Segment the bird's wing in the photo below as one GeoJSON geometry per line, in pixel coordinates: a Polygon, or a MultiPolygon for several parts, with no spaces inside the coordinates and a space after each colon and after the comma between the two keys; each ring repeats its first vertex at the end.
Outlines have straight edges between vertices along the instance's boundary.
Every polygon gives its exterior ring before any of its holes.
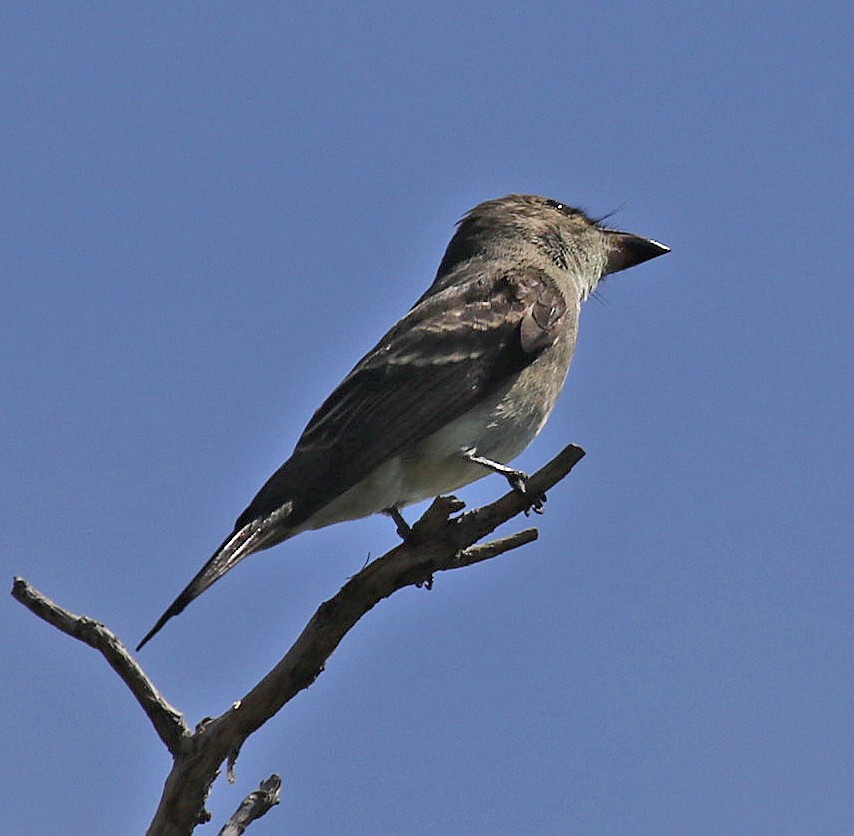
{"type": "Polygon", "coordinates": [[[553,344],[566,324],[567,303],[557,284],[543,271],[533,268],[484,273],[422,299],[358,364],[315,413],[299,441],[292,457],[272,476],[240,518],[237,526],[267,515],[291,501],[287,524],[298,525],[403,449],[427,437],[468,410],[534,360],[546,348],[553,344]]]}

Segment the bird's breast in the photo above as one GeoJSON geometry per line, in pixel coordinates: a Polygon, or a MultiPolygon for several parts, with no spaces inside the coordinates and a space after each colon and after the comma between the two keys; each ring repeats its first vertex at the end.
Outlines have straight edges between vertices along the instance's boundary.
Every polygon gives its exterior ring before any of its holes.
{"type": "Polygon", "coordinates": [[[489,474],[488,470],[467,460],[463,454],[470,451],[505,465],[517,457],[539,433],[553,410],[565,380],[574,344],[574,339],[560,341],[506,384],[490,394],[476,406],[401,454],[396,468],[401,476],[401,495],[396,505],[405,505],[455,490],[489,474]]]}

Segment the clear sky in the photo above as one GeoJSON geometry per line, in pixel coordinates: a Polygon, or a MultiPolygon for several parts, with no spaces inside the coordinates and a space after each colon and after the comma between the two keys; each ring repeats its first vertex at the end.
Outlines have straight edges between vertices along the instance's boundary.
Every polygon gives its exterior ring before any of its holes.
{"type": "MultiPolygon", "coordinates": [[[[537,543],[487,564],[438,577],[432,591],[407,589],[369,614],[338,649],[320,680],[244,746],[235,787],[218,781],[208,804],[218,823],[271,771],[283,774],[283,804],[249,830],[250,834],[789,834],[850,832],[854,815],[854,468],[852,328],[852,6],[848,3],[605,3],[301,3],[5,3],[0,14],[0,371],[2,375],[0,544],[6,580],[20,573],[65,606],[103,620],[133,645],[208,557],[264,480],[285,459],[316,405],[430,282],[457,218],[479,201],[519,190],[553,196],[672,246],[672,254],[609,279],[583,313],[579,348],[566,390],[547,429],[518,462],[531,471],[572,440],[589,454],[550,496],[537,543]]],[[[0,780],[4,819],[28,834],[140,834],[152,815],[171,762],[146,719],[100,656],[43,624],[8,597],[0,610],[4,640],[0,780]]],[[[174,620],[140,655],[148,672],[191,724],[224,710],[279,659],[315,608],[363,564],[397,542],[392,523],[378,517],[310,533],[247,561],[174,620]]],[[[471,505],[504,493],[505,482],[494,476],[461,493],[471,505]]]]}

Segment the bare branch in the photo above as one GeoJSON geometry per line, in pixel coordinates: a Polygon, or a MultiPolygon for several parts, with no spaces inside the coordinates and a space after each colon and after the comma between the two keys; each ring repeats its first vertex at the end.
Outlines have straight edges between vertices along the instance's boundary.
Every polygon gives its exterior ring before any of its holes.
{"type": "Polygon", "coordinates": [[[251,793],[246,797],[233,815],[220,831],[218,836],[242,836],[249,824],[265,815],[274,806],[280,804],[281,777],[274,773],[267,779],[261,782],[259,789],[251,793]]]}
{"type": "Polygon", "coordinates": [[[460,552],[457,557],[458,567],[473,565],[534,541],[538,538],[538,531],[534,528],[529,528],[500,539],[481,544],[474,545],[460,552]]]}
{"type": "Polygon", "coordinates": [[[12,596],[38,617],[65,633],[100,651],[110,665],[129,689],[151,721],[158,735],[173,756],[178,756],[182,741],[191,738],[192,734],[181,713],[169,704],[117,636],[103,624],[85,616],[80,616],[61,607],[36,589],[23,578],[15,577],[13,583],[12,596]]]}
{"type": "MultiPolygon", "coordinates": [[[[351,628],[380,601],[406,586],[430,585],[436,572],[465,567],[513,550],[536,539],[537,529],[528,529],[484,544],[478,542],[511,518],[532,508],[531,497],[541,497],[566,475],[585,453],[571,444],[526,482],[526,496],[513,490],[491,504],[456,517],[451,516],[465,506],[454,497],[438,497],[412,529],[410,538],[357,573],[333,598],[321,604],[288,652],[256,686],[224,713],[201,724],[192,734],[180,713],[167,703],[116,636],[101,624],[63,609],[32,588],[25,580],[16,577],[12,595],[42,619],[99,650],[131,690],[175,759],[149,832],[150,836],[188,836],[197,824],[210,820],[204,806],[211,786],[225,761],[231,776],[237,756],[245,740],[321,674],[328,659],[351,628]]],[[[257,792],[250,794],[221,833],[230,835],[242,833],[246,825],[278,803],[278,776],[271,776],[257,792]]]]}
{"type": "MultiPolygon", "coordinates": [[[[477,562],[467,550],[500,525],[530,507],[528,499],[513,490],[493,503],[454,519],[449,516],[463,506],[455,497],[438,497],[412,529],[412,542],[401,544],[360,571],[331,599],[322,603],[284,658],[243,698],[197,733],[194,755],[175,762],[149,834],[184,834],[190,831],[168,828],[173,822],[185,822],[203,814],[205,798],[221,764],[240,748],[248,737],[319,676],[329,658],[348,631],[383,598],[406,586],[430,583],[435,572],[459,568],[477,562]]],[[[528,480],[529,495],[542,495],[568,474],[585,453],[582,449],[571,444],[528,480]]],[[[530,533],[524,532],[482,547],[499,554],[535,539],[530,533]]],[[[483,550],[480,561],[492,555],[483,550]]]]}

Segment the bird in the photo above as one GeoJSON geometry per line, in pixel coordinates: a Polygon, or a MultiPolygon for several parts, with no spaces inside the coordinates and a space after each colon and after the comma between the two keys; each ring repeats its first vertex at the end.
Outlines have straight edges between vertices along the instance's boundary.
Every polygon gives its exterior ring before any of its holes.
{"type": "MultiPolygon", "coordinates": [[[[267,549],[303,532],[378,513],[390,515],[404,540],[411,532],[400,510],[410,504],[454,491],[491,473],[502,474],[514,489],[526,493],[526,475],[509,464],[542,430],[564,385],[576,345],[581,306],[604,277],[669,252],[668,247],[654,240],[611,228],[579,209],[554,199],[534,195],[512,194],[480,203],[459,220],[431,285],[407,312],[358,363],[314,413],[287,461],[270,477],[236,521],[233,530],[137,646],[139,651],[168,621],[248,555],[267,549]]],[[[530,506],[540,511],[542,498],[529,496],[530,506]]]]}

